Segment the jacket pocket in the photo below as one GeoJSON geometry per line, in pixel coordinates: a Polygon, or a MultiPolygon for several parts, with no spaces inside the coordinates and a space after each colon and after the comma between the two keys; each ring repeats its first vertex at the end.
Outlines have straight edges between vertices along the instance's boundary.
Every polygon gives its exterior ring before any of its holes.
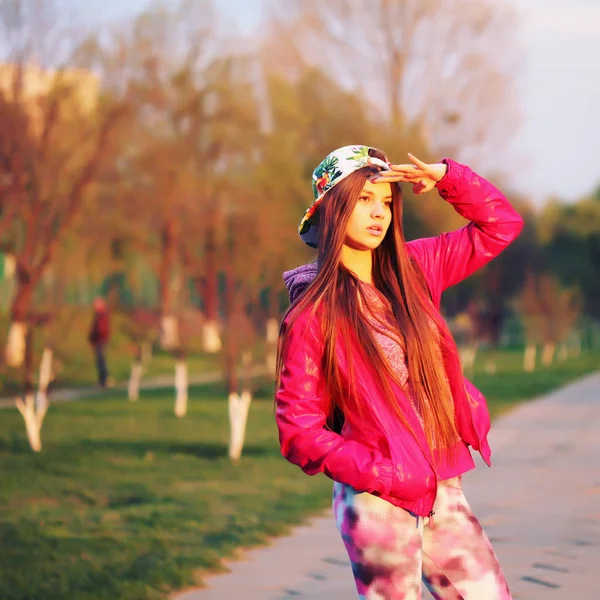
{"type": "Polygon", "coordinates": [[[435,490],[436,482],[436,477],[433,470],[416,441],[406,439],[406,433],[386,437],[389,447],[392,463],[392,481],[390,495],[401,500],[415,502],[435,490]]]}

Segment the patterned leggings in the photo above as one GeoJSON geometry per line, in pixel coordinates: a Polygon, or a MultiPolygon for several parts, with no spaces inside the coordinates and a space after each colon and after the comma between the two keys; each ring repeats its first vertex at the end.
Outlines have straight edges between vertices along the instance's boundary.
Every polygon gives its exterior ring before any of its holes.
{"type": "Polygon", "coordinates": [[[460,476],[439,483],[432,524],[426,516],[417,518],[411,513],[368,493],[358,493],[350,486],[335,482],[333,493],[333,506],[337,525],[349,555],[360,600],[417,600],[422,598],[421,579],[436,600],[508,600],[512,598],[493,549],[479,522],[473,514],[463,494],[460,476]]]}

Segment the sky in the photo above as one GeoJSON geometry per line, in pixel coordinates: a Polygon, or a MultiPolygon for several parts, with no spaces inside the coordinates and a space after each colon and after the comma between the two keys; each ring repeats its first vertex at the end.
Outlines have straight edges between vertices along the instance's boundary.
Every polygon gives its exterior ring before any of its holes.
{"type": "MultiPolygon", "coordinates": [[[[516,154],[509,164],[498,165],[510,178],[511,187],[527,196],[539,207],[552,195],[567,201],[574,201],[600,186],[600,0],[503,0],[514,4],[520,15],[520,33],[518,37],[523,49],[523,63],[519,81],[523,121],[512,142],[516,154]]],[[[77,6],[82,15],[95,21],[117,19],[135,14],[148,5],[148,0],[89,0],[85,4],[74,0],[61,0],[77,6]]],[[[215,0],[218,9],[241,27],[242,31],[251,32],[260,20],[260,0],[215,0]]]]}

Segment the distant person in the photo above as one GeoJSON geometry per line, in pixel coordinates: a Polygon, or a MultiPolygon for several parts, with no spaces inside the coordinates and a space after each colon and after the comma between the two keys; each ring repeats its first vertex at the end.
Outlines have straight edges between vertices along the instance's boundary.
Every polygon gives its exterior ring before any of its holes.
{"type": "Polygon", "coordinates": [[[360,598],[420,600],[422,581],[436,599],[511,600],[511,595],[494,550],[462,492],[462,474],[476,467],[469,446],[490,463],[489,415],[484,397],[463,375],[457,347],[440,311],[441,294],[493,259],[520,234],[524,221],[497,188],[466,166],[449,159],[429,165],[409,154],[411,164],[395,165],[380,151],[366,146],[347,146],[334,151],[313,172],[314,202],[301,221],[298,234],[306,244],[318,250],[317,261],[283,274],[292,302],[281,327],[275,399],[276,417],[282,454],[309,475],[322,472],[333,480],[333,506],[336,523],[346,548],[360,598]],[[403,199],[399,182],[407,182],[417,195],[436,189],[441,197],[470,222],[461,229],[435,237],[406,242],[402,222],[403,199]]]}
{"type": "Polygon", "coordinates": [[[106,346],[110,338],[110,319],[107,306],[105,300],[100,297],[96,297],[93,303],[94,314],[91,328],[88,337],[89,342],[93,346],[95,358],[98,380],[98,384],[102,387],[108,387],[112,385],[112,380],[109,375],[106,362],[106,346]]]}

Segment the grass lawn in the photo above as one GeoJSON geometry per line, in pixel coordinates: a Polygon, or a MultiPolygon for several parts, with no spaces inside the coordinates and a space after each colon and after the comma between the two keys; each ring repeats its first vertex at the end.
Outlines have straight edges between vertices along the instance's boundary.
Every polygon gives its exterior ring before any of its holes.
{"type": "Polygon", "coordinates": [[[483,392],[486,397],[492,419],[513,407],[518,403],[535,398],[547,392],[562,386],[570,381],[593,371],[600,371],[600,353],[591,354],[587,353],[582,355],[577,359],[570,359],[564,362],[558,362],[547,368],[539,368],[533,373],[527,373],[522,370],[523,356],[522,352],[504,352],[500,351],[493,353],[480,353],[476,360],[474,376],[467,375],[472,382],[483,392]],[[487,374],[484,369],[484,363],[490,358],[494,359],[498,369],[496,374],[492,375],[487,374]]]}
{"type": "MultiPolygon", "coordinates": [[[[33,455],[26,444],[21,417],[15,409],[0,412],[0,594],[1,600],[140,600],[166,598],[170,590],[201,582],[203,573],[222,569],[222,559],[236,555],[236,549],[259,544],[330,505],[331,482],[323,476],[307,477],[280,456],[272,413],[272,388],[266,383],[251,408],[246,445],[241,462],[234,466],[227,460],[227,407],[222,387],[214,386],[191,390],[189,415],[180,421],[173,416],[173,393],[145,392],[138,403],[128,403],[122,394],[52,406],[43,429],[44,449],[40,455],[33,455]]],[[[494,376],[477,371],[474,381],[486,395],[494,415],[527,398],[538,395],[600,366],[600,356],[586,356],[529,375],[520,372],[520,355],[498,355],[499,372],[494,376]]]]}

